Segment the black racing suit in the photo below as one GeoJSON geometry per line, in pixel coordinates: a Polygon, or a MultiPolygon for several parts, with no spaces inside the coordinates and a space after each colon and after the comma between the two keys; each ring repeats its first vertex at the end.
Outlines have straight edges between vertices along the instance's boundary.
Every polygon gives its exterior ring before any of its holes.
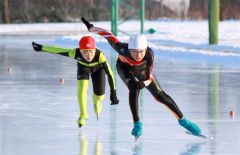
{"type": "Polygon", "coordinates": [[[139,105],[138,101],[139,95],[141,88],[138,88],[138,84],[141,83],[143,84],[144,81],[148,81],[152,82],[148,85],[146,87],[155,98],[158,101],[162,103],[166,106],[174,113],[177,118],[177,119],[181,119],[183,116],[182,112],[180,110],[172,98],[162,90],[158,82],[154,76],[152,72],[153,68],[154,54],[151,48],[147,48],[145,57],[140,61],[135,61],[131,56],[128,48],[128,44],[120,42],[114,35],[106,30],[96,27],[92,27],[88,30],[91,32],[94,32],[106,38],[107,40],[110,44],[115,50],[119,54],[116,67],[119,75],[129,89],[129,103],[131,110],[134,122],[138,121],[140,120],[139,115],[139,105]]]}

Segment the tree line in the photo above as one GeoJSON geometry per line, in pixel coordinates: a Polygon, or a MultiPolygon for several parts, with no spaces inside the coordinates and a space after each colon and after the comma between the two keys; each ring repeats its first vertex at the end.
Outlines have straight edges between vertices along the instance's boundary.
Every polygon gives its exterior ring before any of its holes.
{"type": "MultiPolygon", "coordinates": [[[[98,21],[101,20],[110,20],[111,12],[111,0],[0,0],[0,10],[1,17],[0,23],[25,23],[48,22],[72,22],[79,21],[81,16],[86,16],[90,20],[98,21]]],[[[188,7],[183,9],[180,13],[173,10],[169,9],[169,7],[163,4],[163,0],[145,0],[145,18],[149,20],[154,20],[165,17],[167,18],[188,19],[195,19],[199,20],[208,18],[208,0],[189,0],[190,2],[188,7]]],[[[220,20],[233,19],[240,19],[240,0],[220,0],[220,20]]],[[[120,3],[119,8],[119,15],[120,19],[123,18],[136,17],[137,10],[130,7],[139,8],[140,0],[126,1],[128,0],[119,0],[120,3]]],[[[178,0],[172,0],[173,2],[178,0]]]]}

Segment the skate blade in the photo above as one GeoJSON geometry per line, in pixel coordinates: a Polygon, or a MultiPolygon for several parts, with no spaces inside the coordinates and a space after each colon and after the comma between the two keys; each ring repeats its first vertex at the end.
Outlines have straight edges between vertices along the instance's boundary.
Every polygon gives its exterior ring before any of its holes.
{"type": "Polygon", "coordinates": [[[135,136],[134,139],[134,143],[137,145],[138,144],[140,140],[140,136],[135,136]]]}
{"type": "Polygon", "coordinates": [[[189,135],[190,135],[201,138],[207,139],[208,138],[204,135],[203,134],[197,135],[192,134],[190,131],[186,131],[185,133],[189,135]]]}

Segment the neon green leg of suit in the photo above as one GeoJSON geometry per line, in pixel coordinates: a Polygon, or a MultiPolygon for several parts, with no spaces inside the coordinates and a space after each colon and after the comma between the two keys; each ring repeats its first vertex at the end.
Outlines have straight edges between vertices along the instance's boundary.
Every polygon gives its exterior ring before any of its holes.
{"type": "MultiPolygon", "coordinates": [[[[80,116],[78,120],[78,123],[80,127],[86,124],[86,119],[88,118],[87,105],[87,94],[88,84],[88,80],[78,80],[78,100],[80,112],[80,116]]],[[[93,95],[94,109],[95,112],[98,116],[101,113],[102,109],[101,101],[104,99],[104,95],[95,95],[95,94],[93,95]]]]}

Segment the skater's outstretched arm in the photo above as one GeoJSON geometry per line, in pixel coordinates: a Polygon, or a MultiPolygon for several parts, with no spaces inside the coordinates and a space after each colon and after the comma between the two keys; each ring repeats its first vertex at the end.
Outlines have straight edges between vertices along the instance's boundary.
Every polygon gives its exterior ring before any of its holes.
{"type": "Polygon", "coordinates": [[[103,36],[115,50],[119,53],[119,51],[118,44],[122,44],[121,43],[116,36],[115,36],[109,31],[102,28],[96,27],[88,21],[83,17],[81,19],[82,21],[86,26],[89,32],[91,32],[101,35],[99,36],[103,36]]]}
{"type": "Polygon", "coordinates": [[[46,52],[51,53],[58,54],[69,57],[74,58],[75,58],[76,53],[76,49],[74,48],[75,49],[62,48],[57,46],[53,46],[43,45],[33,42],[32,43],[33,49],[38,52],[43,51],[41,52],[46,52]]]}
{"type": "Polygon", "coordinates": [[[103,69],[104,69],[106,74],[107,74],[108,78],[108,80],[111,92],[110,93],[110,99],[112,103],[111,104],[111,105],[118,104],[119,101],[116,94],[116,89],[114,77],[112,70],[107,61],[106,58],[102,52],[101,52],[99,57],[99,61],[102,65],[103,69]]]}

